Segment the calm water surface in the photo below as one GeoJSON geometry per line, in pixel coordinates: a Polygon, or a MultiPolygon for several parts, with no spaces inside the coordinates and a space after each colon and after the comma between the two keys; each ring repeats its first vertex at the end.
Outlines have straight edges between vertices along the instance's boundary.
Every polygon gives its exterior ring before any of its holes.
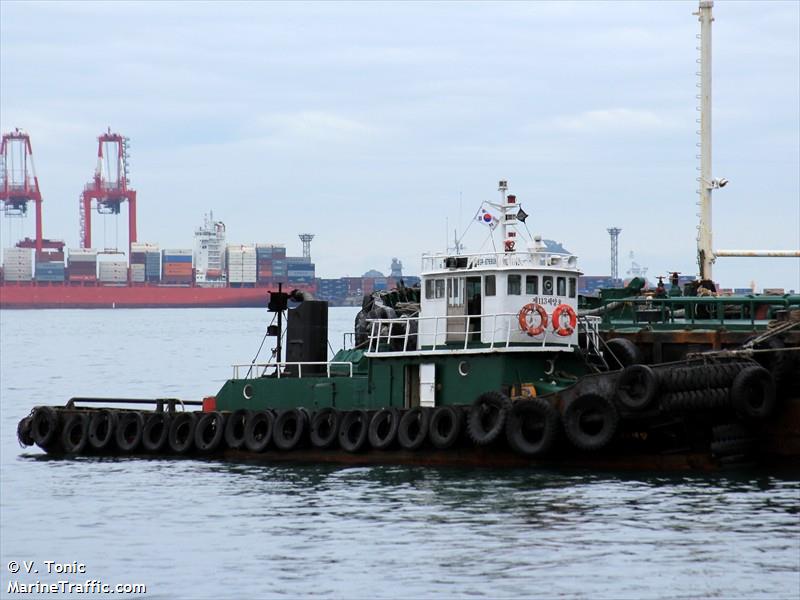
{"type": "MultiPolygon", "coordinates": [[[[256,309],[0,311],[0,595],[7,598],[9,579],[23,582],[96,579],[108,583],[146,583],[146,598],[256,598],[314,596],[343,598],[514,597],[659,598],[800,598],[800,480],[793,476],[742,472],[710,476],[539,471],[454,470],[405,467],[348,468],[224,463],[198,460],[48,459],[37,448],[20,449],[15,438],[16,422],[36,404],[65,402],[72,395],[173,396],[194,400],[216,391],[230,374],[230,363],[251,361],[264,333],[266,312],[256,309]],[[86,575],[46,575],[44,560],[86,563],[86,575]],[[36,560],[40,573],[10,575],[7,563],[36,560]]],[[[342,332],[351,327],[355,309],[332,309],[330,342],[338,348],[342,332]]]]}

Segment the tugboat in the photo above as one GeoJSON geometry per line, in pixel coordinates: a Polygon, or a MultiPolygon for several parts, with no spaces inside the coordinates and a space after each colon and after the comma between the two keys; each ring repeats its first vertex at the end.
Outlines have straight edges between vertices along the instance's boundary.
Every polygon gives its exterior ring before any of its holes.
{"type": "MultiPolygon", "coordinates": [[[[501,180],[501,202],[487,204],[478,215],[501,239],[499,252],[422,255],[421,286],[368,295],[355,319],[352,343],[327,361],[327,304],[296,291],[272,293],[268,309],[276,316],[267,332],[278,339],[271,361],[233,365],[233,375],[216,394],[201,401],[73,398],[64,407],[40,406],[20,422],[17,434],[22,445],[36,444],[51,454],[125,454],[222,455],[235,459],[500,465],[565,464],[585,466],[660,468],[711,468],[723,463],[766,458],[771,465],[800,451],[786,441],[797,435],[800,400],[782,392],[792,388],[796,373],[781,357],[770,369],[755,360],[753,348],[688,354],[670,362],[656,361],[630,338],[600,334],[611,313],[578,315],[577,256],[549,250],[538,235],[524,242],[519,226],[527,216],[501,180]],[[152,405],[149,411],[107,407],[131,403],[152,405]],[[281,346],[286,317],[286,361],[281,346]]],[[[768,331],[784,336],[800,322],[800,298],[780,298],[787,319],[768,331]]],[[[688,310],[693,299],[680,298],[688,310]]]]}

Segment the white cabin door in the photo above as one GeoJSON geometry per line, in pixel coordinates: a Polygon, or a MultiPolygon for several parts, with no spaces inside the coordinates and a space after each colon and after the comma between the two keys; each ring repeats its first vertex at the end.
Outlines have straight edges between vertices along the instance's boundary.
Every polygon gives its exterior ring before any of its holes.
{"type": "Polygon", "coordinates": [[[435,390],[436,386],[435,371],[435,363],[419,364],[419,381],[420,385],[419,392],[419,405],[423,407],[435,407],[435,390]]]}

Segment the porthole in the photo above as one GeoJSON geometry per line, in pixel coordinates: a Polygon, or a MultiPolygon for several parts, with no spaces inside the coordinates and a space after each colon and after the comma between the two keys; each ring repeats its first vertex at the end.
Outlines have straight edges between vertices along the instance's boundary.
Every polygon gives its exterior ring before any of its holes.
{"type": "Polygon", "coordinates": [[[544,373],[547,375],[551,375],[554,373],[555,363],[554,365],[554,360],[550,359],[549,359],[545,361],[545,368],[544,373]]]}
{"type": "Polygon", "coordinates": [[[243,389],[243,397],[247,400],[249,400],[253,398],[254,392],[253,386],[250,384],[246,384],[243,389]]]}
{"type": "Polygon", "coordinates": [[[468,362],[464,361],[460,361],[458,367],[458,371],[460,375],[465,377],[469,374],[470,370],[470,366],[468,362]]]}

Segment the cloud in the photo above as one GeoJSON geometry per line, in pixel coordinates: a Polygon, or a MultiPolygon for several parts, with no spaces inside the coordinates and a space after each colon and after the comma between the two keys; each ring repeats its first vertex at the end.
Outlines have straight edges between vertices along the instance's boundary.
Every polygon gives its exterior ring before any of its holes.
{"type": "Polygon", "coordinates": [[[552,120],[552,124],[557,130],[582,133],[604,133],[634,129],[638,131],[663,131],[673,129],[679,125],[671,117],[648,110],[642,110],[626,108],[613,108],[592,110],[570,115],[564,115],[556,117],[552,120]]]}
{"type": "Polygon", "coordinates": [[[284,138],[302,138],[306,141],[320,140],[341,142],[353,140],[376,133],[374,128],[360,121],[333,113],[322,111],[308,110],[290,113],[263,115],[257,118],[257,122],[266,133],[284,138]]]}

